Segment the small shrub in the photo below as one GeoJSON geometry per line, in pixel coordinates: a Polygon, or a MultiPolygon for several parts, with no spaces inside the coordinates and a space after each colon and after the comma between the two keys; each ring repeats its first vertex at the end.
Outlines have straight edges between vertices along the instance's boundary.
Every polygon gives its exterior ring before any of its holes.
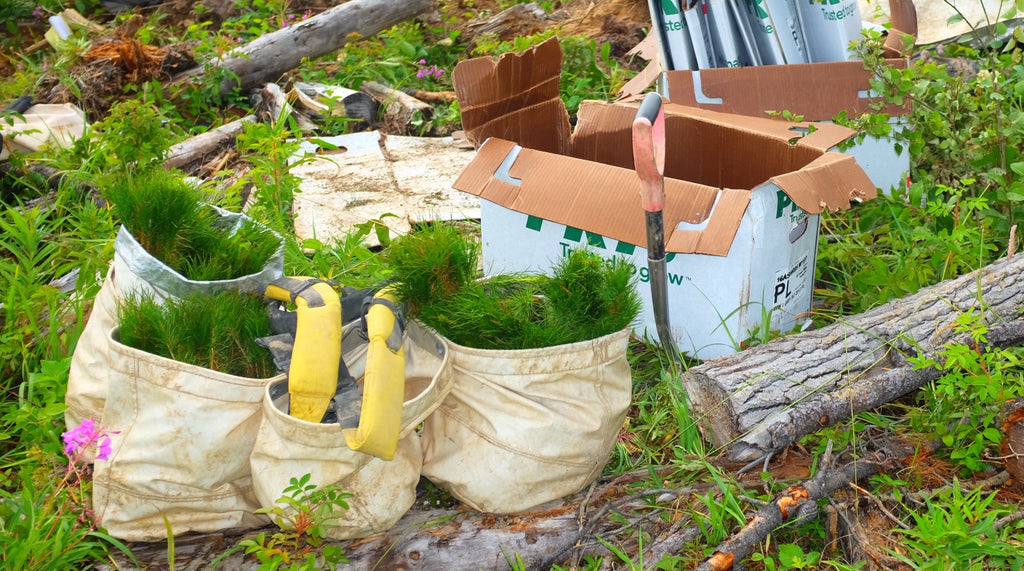
{"type": "Polygon", "coordinates": [[[259,272],[280,246],[279,236],[267,228],[248,219],[234,234],[225,228],[223,218],[214,210],[202,204],[202,193],[171,172],[157,168],[115,177],[106,189],[106,195],[111,202],[118,217],[145,250],[189,279],[202,281],[232,279],[259,272]]]}

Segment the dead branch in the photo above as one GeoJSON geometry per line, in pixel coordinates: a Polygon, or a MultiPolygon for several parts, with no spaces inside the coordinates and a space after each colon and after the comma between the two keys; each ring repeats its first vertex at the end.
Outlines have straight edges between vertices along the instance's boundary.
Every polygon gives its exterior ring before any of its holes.
{"type": "Polygon", "coordinates": [[[837,490],[875,473],[881,464],[871,460],[855,460],[841,468],[821,471],[805,483],[791,486],[767,506],[758,511],[748,522],[744,529],[718,546],[712,556],[697,567],[697,571],[725,571],[733,568],[734,564],[748,557],[760,543],[764,541],[770,533],[790,519],[791,514],[796,514],[805,505],[814,506],[817,500],[828,497],[837,490]]]}
{"type": "Polygon", "coordinates": [[[361,85],[361,90],[380,103],[383,108],[383,114],[382,123],[394,132],[403,133],[417,112],[430,112],[433,108],[428,104],[404,92],[373,81],[364,81],[361,85]]]}

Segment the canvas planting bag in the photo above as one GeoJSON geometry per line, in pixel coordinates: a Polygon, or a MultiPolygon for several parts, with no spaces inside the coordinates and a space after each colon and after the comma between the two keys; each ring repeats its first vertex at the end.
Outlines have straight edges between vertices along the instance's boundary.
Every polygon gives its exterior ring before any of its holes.
{"type": "MultiPolygon", "coordinates": [[[[121,227],[115,240],[115,254],[105,282],[95,298],[93,308],[73,354],[66,397],[67,409],[65,419],[68,427],[77,426],[84,419],[90,417],[101,419],[106,398],[110,360],[108,342],[110,332],[116,325],[116,304],[126,296],[134,293],[151,294],[157,300],[183,296],[193,292],[214,293],[224,291],[253,292],[261,295],[267,284],[283,274],[283,244],[258,273],[231,280],[211,281],[190,281],[147,252],[125,227],[121,227]]],[[[237,229],[247,218],[243,215],[217,209],[230,229],[237,229]]]]}
{"type": "MultiPolygon", "coordinates": [[[[439,406],[451,389],[453,381],[450,356],[443,339],[415,323],[410,323],[403,341],[405,355],[405,394],[398,445],[393,459],[387,460],[349,449],[339,424],[320,424],[303,421],[287,414],[287,389],[285,381],[276,381],[266,386],[262,402],[263,420],[250,458],[256,496],[262,508],[273,507],[293,479],[310,473],[310,483],[318,487],[337,486],[353,496],[346,500],[349,507],[340,520],[326,526],[325,533],[332,539],[360,538],[383,532],[392,527],[414,503],[423,457],[417,426],[439,406]]],[[[346,327],[343,340],[344,359],[350,373],[357,378],[363,376],[366,368],[366,344],[358,328],[346,327]]]]}
{"type": "Polygon", "coordinates": [[[153,355],[119,343],[115,327],[103,348],[109,366],[102,425],[111,433],[112,451],[107,461],[97,461],[93,484],[93,508],[101,524],[112,536],[131,541],[151,541],[168,537],[164,517],[175,535],[190,531],[209,532],[231,528],[248,528],[266,524],[268,520],[253,513],[259,506],[253,491],[249,457],[261,419],[261,401],[266,383],[285,378],[283,374],[268,380],[239,377],[153,355]]]}
{"type": "Polygon", "coordinates": [[[621,331],[597,339],[565,345],[527,350],[480,350],[448,343],[455,380],[451,394],[424,424],[422,436],[424,456],[423,474],[455,497],[478,511],[497,513],[522,511],[581,490],[601,475],[631,402],[632,380],[626,354],[629,331],[621,331]]]}

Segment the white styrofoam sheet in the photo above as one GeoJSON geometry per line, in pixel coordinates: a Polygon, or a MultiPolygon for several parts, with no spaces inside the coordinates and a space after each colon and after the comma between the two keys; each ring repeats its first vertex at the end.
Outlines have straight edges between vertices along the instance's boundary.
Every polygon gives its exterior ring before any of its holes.
{"type": "MultiPolygon", "coordinates": [[[[384,217],[383,221],[393,232],[403,234],[409,231],[412,223],[429,220],[479,219],[481,206],[477,197],[454,190],[451,186],[475,154],[473,150],[457,146],[451,137],[439,138],[389,136],[373,131],[321,139],[339,148],[335,150],[320,150],[316,159],[294,167],[291,172],[303,179],[293,205],[296,233],[300,239],[315,238],[325,243],[349,233],[355,225],[384,217]]],[[[315,143],[304,142],[305,152],[317,151],[315,143]]],[[[371,246],[376,244],[376,236],[371,233],[367,240],[371,246]]]]}

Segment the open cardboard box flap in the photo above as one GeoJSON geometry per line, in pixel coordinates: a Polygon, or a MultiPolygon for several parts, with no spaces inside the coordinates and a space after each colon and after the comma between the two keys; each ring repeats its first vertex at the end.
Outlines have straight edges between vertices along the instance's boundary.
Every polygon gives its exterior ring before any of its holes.
{"type": "MultiPolygon", "coordinates": [[[[637,104],[586,102],[580,107],[575,134],[556,90],[549,101],[533,101],[541,85],[550,85],[550,78],[527,65],[532,61],[557,78],[561,49],[553,39],[519,56],[507,55],[494,62],[488,58],[460,62],[453,74],[457,94],[463,110],[463,124],[471,140],[479,146],[478,154],[454,184],[455,188],[523,213],[637,245],[646,244],[646,233],[639,195],[640,182],[633,168],[631,129],[637,104]],[[513,106],[528,101],[530,110],[545,109],[543,116],[513,106]],[[515,77],[503,78],[500,73],[513,73],[515,77]],[[510,140],[509,134],[518,134],[522,138],[510,140]]],[[[826,151],[855,133],[852,129],[826,124],[791,123],[666,104],[666,206],[664,210],[667,251],[727,256],[754,188],[771,180],[807,213],[848,208],[851,201],[875,198],[875,186],[852,157],[826,151]]]]}
{"type": "MultiPolygon", "coordinates": [[[[885,103],[881,97],[869,97],[871,74],[861,61],[835,62],[705,69],[698,71],[667,71],[664,76],[668,97],[673,103],[750,116],[764,116],[766,111],[789,111],[810,121],[830,121],[843,110],[852,118],[873,110],[872,104],[885,103]]],[[[887,65],[899,68],[907,67],[907,57],[913,48],[917,27],[916,10],[912,0],[890,0],[890,29],[884,47],[887,65]]],[[[892,116],[904,115],[910,111],[908,103],[903,106],[888,103],[880,110],[892,116]]]]}

